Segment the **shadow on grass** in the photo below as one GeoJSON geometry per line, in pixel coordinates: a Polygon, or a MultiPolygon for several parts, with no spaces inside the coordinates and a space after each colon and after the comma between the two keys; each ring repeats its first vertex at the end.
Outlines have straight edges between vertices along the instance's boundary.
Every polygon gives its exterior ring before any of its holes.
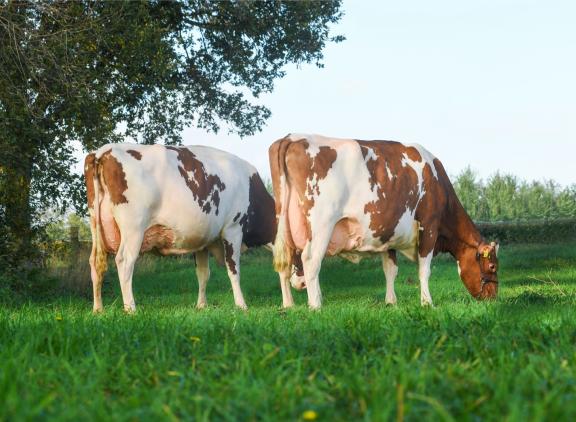
{"type": "Polygon", "coordinates": [[[503,299],[502,301],[504,304],[515,305],[521,304],[528,305],[546,305],[555,304],[559,301],[557,296],[550,296],[550,295],[532,291],[525,291],[520,294],[516,296],[503,299]]]}
{"type": "Polygon", "coordinates": [[[502,300],[502,304],[516,306],[520,305],[529,306],[537,305],[546,306],[552,305],[556,306],[561,305],[569,305],[573,306],[574,302],[574,294],[564,293],[559,294],[558,292],[550,291],[539,291],[532,289],[530,290],[526,290],[515,296],[503,298],[502,300]]]}

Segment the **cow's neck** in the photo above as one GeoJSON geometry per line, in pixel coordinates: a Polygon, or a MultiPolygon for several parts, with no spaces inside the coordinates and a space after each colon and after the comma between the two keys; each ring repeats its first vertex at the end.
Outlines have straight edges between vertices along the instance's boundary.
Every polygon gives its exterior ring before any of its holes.
{"type": "Polygon", "coordinates": [[[442,239],[439,252],[448,252],[458,260],[468,253],[472,250],[476,252],[483,239],[480,233],[462,206],[459,200],[454,196],[451,206],[448,207],[449,211],[444,216],[440,230],[440,235],[442,239]]]}

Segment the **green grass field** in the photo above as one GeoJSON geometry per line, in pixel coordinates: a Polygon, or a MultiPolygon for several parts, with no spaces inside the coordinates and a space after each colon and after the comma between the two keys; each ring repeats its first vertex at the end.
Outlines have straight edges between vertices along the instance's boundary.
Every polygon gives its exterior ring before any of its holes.
{"type": "Polygon", "coordinates": [[[0,420],[303,420],[576,420],[576,243],[563,244],[510,246],[501,249],[500,296],[495,303],[478,303],[470,297],[459,280],[454,262],[445,257],[435,259],[430,284],[435,308],[420,308],[416,265],[401,260],[396,292],[399,303],[395,308],[384,305],[384,279],[379,260],[369,259],[356,266],[336,258],[324,262],[321,278],[325,307],[318,313],[306,309],[306,293],[294,292],[297,307],[287,311],[280,309],[281,296],[276,274],[271,270],[271,257],[260,251],[243,257],[242,284],[249,312],[235,310],[229,283],[224,271],[214,265],[208,288],[209,309],[195,310],[197,287],[191,259],[144,258],[133,280],[138,310],[136,315],[124,315],[116,274],[109,272],[104,296],[105,314],[92,316],[90,295],[15,297],[4,292],[0,304],[0,420]]]}

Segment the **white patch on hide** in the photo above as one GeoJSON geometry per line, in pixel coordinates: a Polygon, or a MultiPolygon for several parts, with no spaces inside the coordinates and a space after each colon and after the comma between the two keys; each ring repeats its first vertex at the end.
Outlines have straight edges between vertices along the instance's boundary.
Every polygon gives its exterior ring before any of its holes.
{"type": "Polygon", "coordinates": [[[419,198],[420,200],[425,194],[423,183],[423,170],[426,164],[426,161],[414,161],[410,159],[406,153],[403,153],[402,163],[403,167],[408,166],[412,168],[416,173],[418,180],[418,185],[420,193],[419,198]]]}
{"type": "Polygon", "coordinates": [[[435,178],[438,179],[437,171],[434,164],[434,160],[436,157],[423,147],[419,144],[415,143],[413,144],[408,144],[405,146],[412,147],[416,149],[417,149],[422,158],[424,162],[429,164],[433,173],[435,178]]]}
{"type": "Polygon", "coordinates": [[[366,148],[367,152],[365,157],[364,158],[364,162],[367,163],[370,161],[376,161],[377,159],[377,157],[372,148],[366,148]]]}
{"type": "Polygon", "coordinates": [[[391,171],[389,167],[388,162],[386,162],[386,167],[387,173],[389,180],[392,180],[394,176],[391,171]]]}

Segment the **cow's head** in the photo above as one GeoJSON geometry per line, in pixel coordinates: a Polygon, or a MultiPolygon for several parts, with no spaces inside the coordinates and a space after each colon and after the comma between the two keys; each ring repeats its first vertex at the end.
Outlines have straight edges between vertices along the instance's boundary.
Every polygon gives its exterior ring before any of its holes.
{"type": "Polygon", "coordinates": [[[290,282],[293,288],[297,290],[302,290],[306,289],[306,287],[305,278],[303,274],[299,275],[297,271],[294,271],[292,275],[291,274],[290,282]]]}
{"type": "Polygon", "coordinates": [[[458,262],[460,276],[469,292],[477,299],[496,299],[498,288],[498,279],[497,275],[498,267],[498,246],[494,241],[489,244],[482,242],[476,249],[470,248],[466,251],[458,262]]]}
{"type": "Polygon", "coordinates": [[[305,278],[304,275],[303,266],[300,253],[295,253],[293,257],[293,268],[290,280],[292,287],[298,290],[302,290],[306,288],[305,278]]]}

